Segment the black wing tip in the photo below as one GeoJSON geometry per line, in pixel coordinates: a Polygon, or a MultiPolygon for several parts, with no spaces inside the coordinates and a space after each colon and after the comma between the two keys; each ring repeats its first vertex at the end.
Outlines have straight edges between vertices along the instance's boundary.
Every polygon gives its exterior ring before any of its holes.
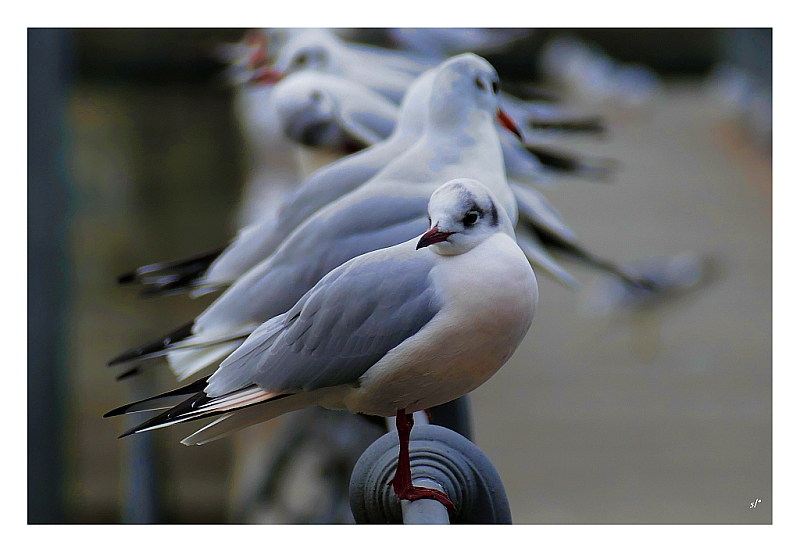
{"type": "Polygon", "coordinates": [[[117,276],[117,283],[121,285],[131,284],[136,282],[136,271],[131,271],[117,276]]]}
{"type": "Polygon", "coordinates": [[[539,130],[546,131],[550,130],[579,133],[593,134],[602,136],[606,134],[608,130],[606,125],[603,120],[599,118],[594,119],[557,121],[546,121],[531,119],[527,121],[528,126],[534,130],[539,130]]]}
{"type": "Polygon", "coordinates": [[[115,381],[119,382],[130,378],[139,375],[142,371],[142,366],[138,365],[116,376],[115,381]]]}
{"type": "Polygon", "coordinates": [[[619,171],[622,164],[618,160],[607,158],[592,158],[585,161],[581,159],[579,154],[557,151],[536,146],[526,146],[527,151],[532,154],[545,166],[553,170],[565,173],[583,174],[588,177],[593,177],[598,180],[607,180],[615,173],[619,171]]]}
{"type": "Polygon", "coordinates": [[[192,335],[192,329],[194,321],[187,323],[164,336],[142,347],[128,350],[113,358],[107,362],[107,366],[111,367],[131,361],[143,356],[160,352],[166,349],[171,345],[181,342],[192,335]]]}
{"type": "Polygon", "coordinates": [[[229,245],[225,245],[187,257],[171,261],[146,265],[118,276],[117,281],[119,285],[136,284],[149,285],[153,289],[149,294],[155,296],[159,295],[163,289],[175,293],[181,293],[192,289],[194,282],[202,277],[211,265],[224,251],[229,245]]]}
{"type": "Polygon", "coordinates": [[[124,432],[118,436],[118,440],[128,436],[138,433],[138,432],[140,428],[139,426],[136,426],[124,432]]]}
{"type": "Polygon", "coordinates": [[[132,402],[116,408],[103,415],[103,418],[115,417],[127,413],[131,407],[156,399],[164,398],[174,396],[189,395],[193,395],[193,398],[202,393],[208,382],[209,376],[205,376],[196,381],[178,388],[144,399],[132,402]]]}
{"type": "Polygon", "coordinates": [[[115,417],[126,413],[127,409],[131,406],[131,404],[128,404],[115,408],[107,412],[101,417],[106,418],[115,417]]]}

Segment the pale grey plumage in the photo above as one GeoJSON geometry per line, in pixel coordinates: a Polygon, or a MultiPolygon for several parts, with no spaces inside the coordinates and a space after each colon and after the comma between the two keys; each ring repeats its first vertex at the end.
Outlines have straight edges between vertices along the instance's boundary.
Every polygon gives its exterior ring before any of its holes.
{"type": "Polygon", "coordinates": [[[318,210],[352,191],[369,180],[410,147],[423,133],[431,85],[436,72],[430,71],[419,77],[409,89],[404,99],[396,127],[389,138],[361,152],[344,158],[315,172],[284,201],[276,217],[263,217],[256,223],[242,230],[225,252],[210,266],[201,283],[211,287],[230,284],[275,251],[282,241],[305,220],[318,210]]]}
{"type": "Polygon", "coordinates": [[[213,396],[229,393],[254,382],[263,389],[277,391],[307,391],[353,382],[390,350],[422,328],[439,310],[438,301],[428,280],[432,264],[430,257],[421,255],[398,259],[384,253],[370,255],[368,259],[339,267],[324,278],[286,313],[261,326],[225,361],[210,379],[205,393],[213,396]]]}

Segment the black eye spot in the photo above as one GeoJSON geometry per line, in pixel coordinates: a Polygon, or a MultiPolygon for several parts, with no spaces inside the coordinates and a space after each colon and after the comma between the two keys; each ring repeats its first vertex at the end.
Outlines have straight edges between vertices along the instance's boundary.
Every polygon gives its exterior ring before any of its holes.
{"type": "Polygon", "coordinates": [[[475,82],[476,87],[480,90],[486,90],[485,84],[483,82],[480,78],[481,77],[476,77],[475,82]]]}
{"type": "Polygon", "coordinates": [[[302,54],[295,58],[295,65],[300,66],[304,65],[306,64],[308,60],[308,56],[306,54],[302,54]]]}
{"type": "Polygon", "coordinates": [[[477,211],[469,211],[462,220],[463,224],[466,226],[471,226],[475,224],[478,220],[480,215],[477,211]]]}
{"type": "Polygon", "coordinates": [[[492,89],[494,94],[496,95],[499,91],[499,84],[497,81],[493,81],[492,84],[492,89]]]}
{"type": "Polygon", "coordinates": [[[320,103],[322,101],[323,97],[321,92],[317,90],[313,90],[310,96],[312,100],[316,103],[320,103]]]}

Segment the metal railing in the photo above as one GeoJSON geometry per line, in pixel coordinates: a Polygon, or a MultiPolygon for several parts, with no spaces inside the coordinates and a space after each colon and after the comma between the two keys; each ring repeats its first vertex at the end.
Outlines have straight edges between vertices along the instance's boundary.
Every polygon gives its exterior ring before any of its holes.
{"type": "MultiPolygon", "coordinates": [[[[360,457],[352,473],[350,481],[350,505],[356,523],[453,524],[508,524],[512,522],[510,509],[502,481],[495,468],[479,448],[463,435],[442,425],[416,425],[411,433],[410,450],[412,477],[415,485],[437,489],[446,493],[455,506],[455,512],[449,515],[445,506],[435,500],[425,499],[409,502],[398,499],[390,484],[397,467],[399,444],[397,431],[391,431],[375,441],[360,457]]],[[[470,433],[467,396],[433,411],[434,421],[440,422],[444,419],[455,429],[460,428],[470,433]]]]}

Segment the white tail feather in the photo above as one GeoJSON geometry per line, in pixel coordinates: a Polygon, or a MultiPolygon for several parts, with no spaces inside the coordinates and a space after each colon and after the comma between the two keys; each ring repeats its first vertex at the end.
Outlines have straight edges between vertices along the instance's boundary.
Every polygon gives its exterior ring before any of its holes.
{"type": "Polygon", "coordinates": [[[170,367],[179,381],[184,380],[210,365],[223,359],[239,347],[244,342],[244,338],[233,341],[196,349],[186,348],[178,349],[168,352],[167,357],[170,367]]]}
{"type": "Polygon", "coordinates": [[[528,259],[535,267],[543,270],[564,284],[574,289],[580,289],[580,285],[576,279],[570,274],[557,262],[552,258],[535,235],[523,226],[519,226],[515,231],[518,245],[528,259]]]}
{"type": "Polygon", "coordinates": [[[185,445],[200,445],[208,443],[229,435],[234,432],[249,426],[264,422],[289,412],[301,409],[316,403],[320,395],[326,389],[321,389],[310,393],[302,392],[284,398],[262,403],[251,407],[233,412],[221,417],[180,441],[185,445]]]}

